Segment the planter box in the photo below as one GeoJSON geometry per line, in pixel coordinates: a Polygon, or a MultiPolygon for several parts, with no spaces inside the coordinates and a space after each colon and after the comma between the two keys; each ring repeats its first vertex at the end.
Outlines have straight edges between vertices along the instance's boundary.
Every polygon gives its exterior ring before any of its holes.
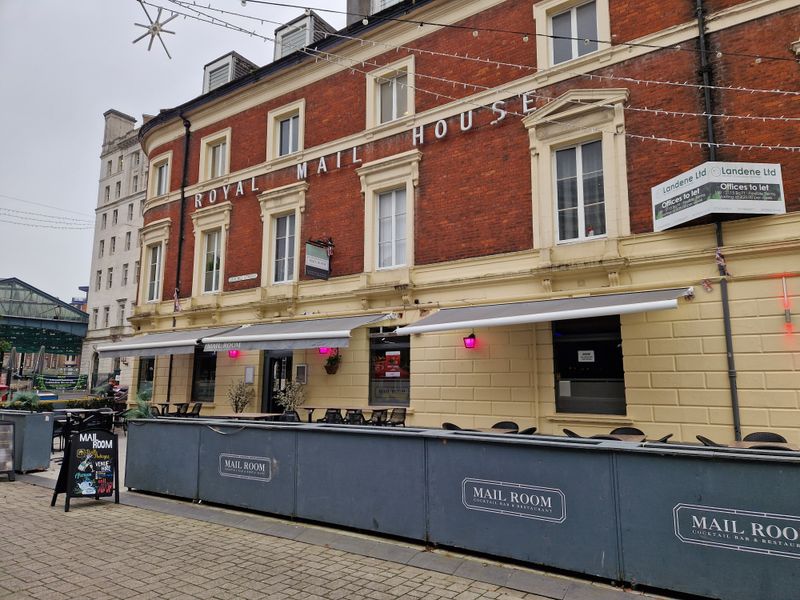
{"type": "Polygon", "coordinates": [[[45,470],[49,468],[51,455],[54,421],[54,415],[50,413],[32,413],[24,411],[8,410],[0,410],[0,420],[15,422],[14,445],[15,449],[14,462],[14,470],[18,472],[25,472],[35,470],[45,470]]]}

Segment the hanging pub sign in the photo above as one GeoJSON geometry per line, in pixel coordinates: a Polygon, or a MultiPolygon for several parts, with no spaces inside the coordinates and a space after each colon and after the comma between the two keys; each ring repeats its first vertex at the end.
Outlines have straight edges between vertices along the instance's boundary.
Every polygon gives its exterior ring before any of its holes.
{"type": "Polygon", "coordinates": [[[330,255],[332,244],[310,241],[306,243],[305,262],[305,273],[308,277],[327,280],[330,275],[330,255]]]}
{"type": "Polygon", "coordinates": [[[717,213],[740,214],[782,214],[786,212],[780,164],[724,162],[707,162],[652,188],[653,231],[661,231],[707,215],[717,213]]]}
{"type": "Polygon", "coordinates": [[[114,496],[115,503],[119,503],[118,462],[118,436],[106,430],[90,429],[69,434],[64,452],[64,456],[50,505],[55,505],[59,493],[66,493],[65,512],[69,511],[71,498],[98,498],[114,496]]]}

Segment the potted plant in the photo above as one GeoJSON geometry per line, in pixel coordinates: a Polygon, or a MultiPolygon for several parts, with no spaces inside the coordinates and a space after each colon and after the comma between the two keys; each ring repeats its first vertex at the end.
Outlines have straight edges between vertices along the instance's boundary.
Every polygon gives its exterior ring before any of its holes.
{"type": "Polygon", "coordinates": [[[324,365],[325,370],[329,374],[335,374],[338,370],[341,360],[341,355],[338,349],[332,349],[328,355],[324,365]]]}
{"type": "Polygon", "coordinates": [[[37,393],[32,391],[21,391],[14,393],[11,402],[11,407],[20,410],[31,412],[36,412],[39,407],[39,397],[37,393]]]}
{"type": "Polygon", "coordinates": [[[142,391],[137,393],[135,405],[124,412],[125,419],[150,418],[152,417],[152,413],[150,399],[151,395],[150,391],[142,391]]]}
{"type": "Polygon", "coordinates": [[[228,392],[229,402],[235,413],[242,413],[254,398],[255,394],[255,390],[242,379],[238,381],[229,388],[228,392]]]}
{"type": "Polygon", "coordinates": [[[285,412],[292,412],[302,405],[305,400],[305,394],[304,385],[293,381],[287,383],[285,388],[277,393],[275,397],[278,404],[283,407],[285,412]]]}

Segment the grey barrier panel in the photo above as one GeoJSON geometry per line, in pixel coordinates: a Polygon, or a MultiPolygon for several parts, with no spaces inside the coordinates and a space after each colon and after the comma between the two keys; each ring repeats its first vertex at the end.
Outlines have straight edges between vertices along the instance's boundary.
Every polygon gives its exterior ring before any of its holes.
{"type": "Polygon", "coordinates": [[[609,451],[596,446],[549,445],[535,442],[510,443],[481,436],[452,436],[446,439],[428,440],[428,493],[430,542],[613,579],[621,578],[616,529],[617,521],[612,483],[612,460],[609,451]]]}
{"type": "Polygon", "coordinates": [[[293,516],[295,497],[295,454],[296,432],[290,429],[261,428],[252,426],[207,423],[201,427],[198,496],[202,500],[289,516],[293,516]]]}
{"type": "Polygon", "coordinates": [[[15,448],[14,463],[14,470],[21,472],[48,469],[50,465],[53,436],[54,418],[52,413],[33,413],[25,411],[5,410],[0,412],[0,419],[14,422],[14,444],[15,448]]]}
{"type": "Polygon", "coordinates": [[[787,453],[780,459],[731,458],[730,454],[707,451],[685,456],[664,456],[638,453],[617,455],[621,534],[625,579],[632,582],[724,600],[797,600],[800,595],[800,462],[787,461],[794,453],[787,453]]]}
{"type": "Polygon", "coordinates": [[[351,426],[319,426],[298,432],[297,517],[415,539],[425,539],[425,484],[424,439],[415,432],[376,432],[351,426]]]}
{"type": "Polygon", "coordinates": [[[162,419],[129,420],[126,460],[125,487],[191,499],[197,499],[198,469],[200,427],[186,419],[174,420],[162,419]]]}

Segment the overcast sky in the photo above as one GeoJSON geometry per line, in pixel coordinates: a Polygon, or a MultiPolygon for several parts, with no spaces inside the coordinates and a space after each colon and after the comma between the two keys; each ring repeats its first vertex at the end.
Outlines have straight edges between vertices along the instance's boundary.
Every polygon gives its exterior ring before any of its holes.
{"type": "MultiPolygon", "coordinates": [[[[179,16],[166,26],[176,34],[162,36],[173,59],[169,60],[157,40],[147,52],[148,39],[132,44],[145,30],[133,24],[148,22],[138,0],[0,0],[0,63],[4,66],[0,94],[0,277],[16,277],[66,301],[82,295],[77,286],[89,285],[93,229],[64,230],[45,227],[47,218],[93,220],[97,200],[104,111],[113,108],[137,118],[139,127],[142,114],[153,114],[201,95],[204,65],[233,49],[260,66],[272,62],[273,43],[179,16]]],[[[287,22],[303,12],[299,9],[249,4],[243,7],[240,0],[203,0],[203,4],[264,18],[264,24],[239,18],[235,21],[271,38],[276,25],[266,21],[287,22]]],[[[346,0],[286,0],[286,4],[299,4],[345,11],[346,0]]],[[[321,16],[338,30],[345,26],[345,15],[320,12],[321,16]]],[[[167,0],[146,0],[156,5],[178,8],[167,0]]],[[[158,9],[147,6],[154,20],[158,9]]],[[[234,21],[234,17],[219,15],[223,19],[234,21]]]]}

